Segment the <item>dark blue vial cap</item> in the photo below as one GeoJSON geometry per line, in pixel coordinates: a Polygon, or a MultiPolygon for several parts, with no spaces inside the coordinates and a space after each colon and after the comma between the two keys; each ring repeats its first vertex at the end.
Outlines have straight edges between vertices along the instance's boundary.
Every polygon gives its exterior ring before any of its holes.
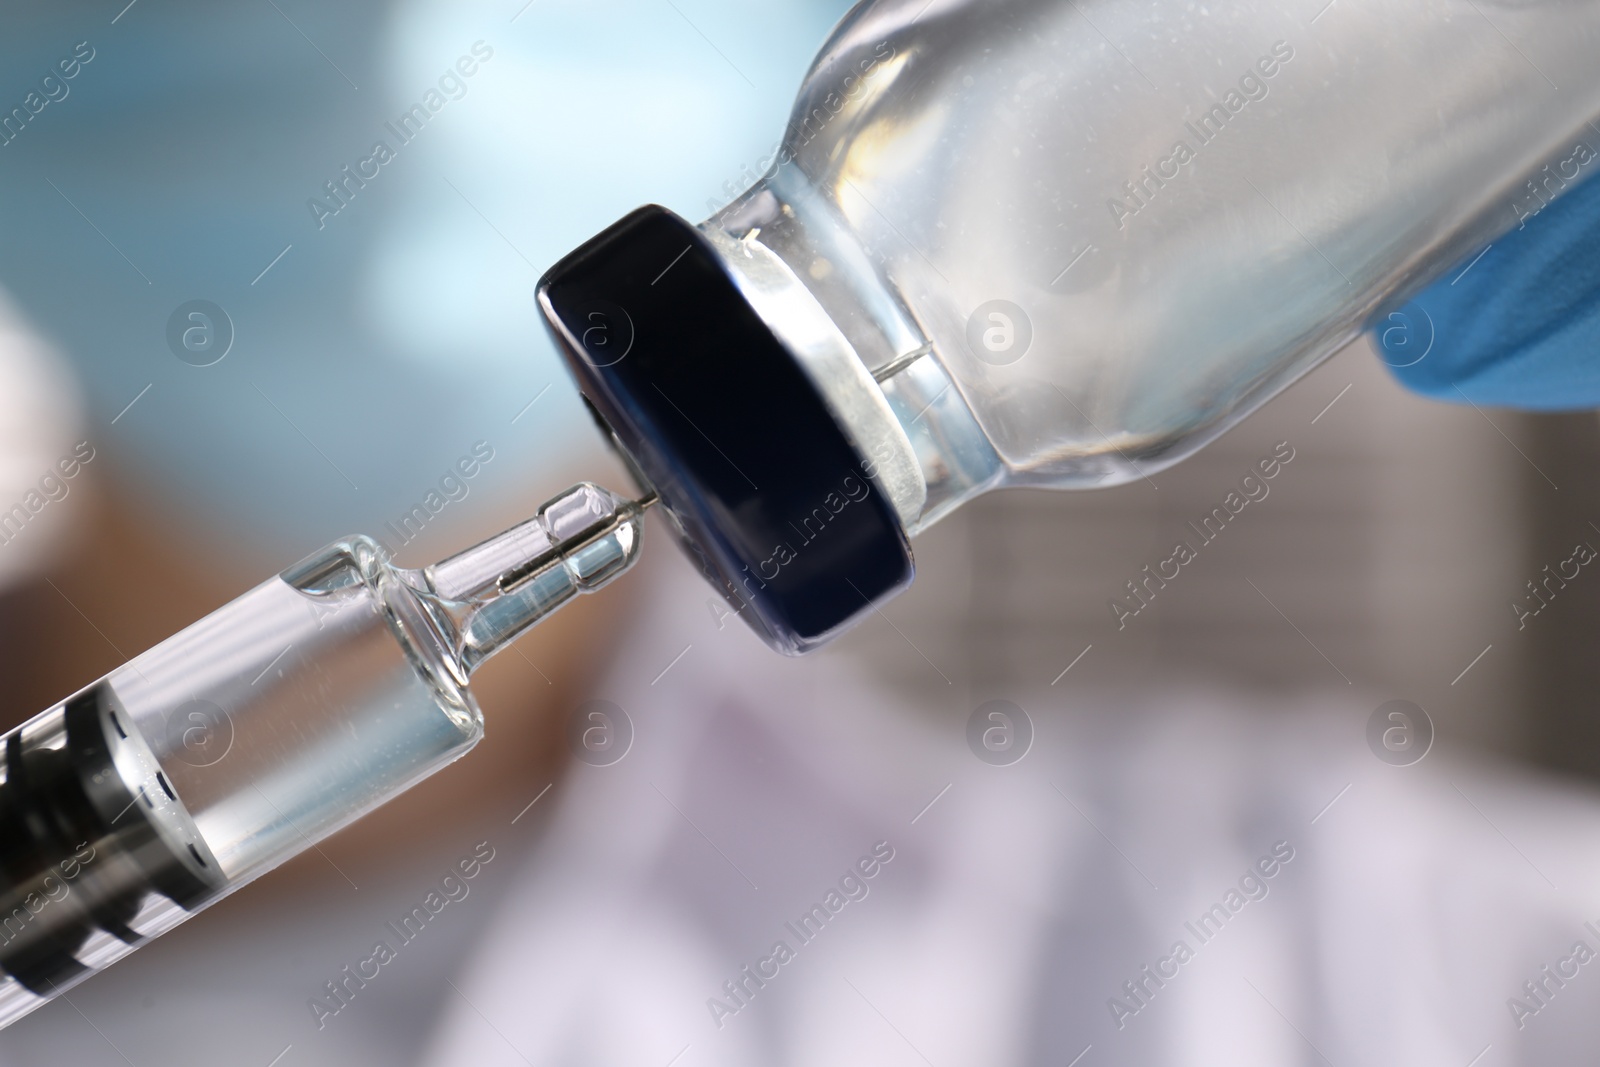
{"type": "Polygon", "coordinates": [[[539,283],[539,303],[583,395],[626,460],[654,487],[687,552],[735,610],[775,649],[794,655],[815,647],[912,581],[910,546],[892,504],[867,474],[861,458],[803,369],[746,300],[703,235],[681,218],[658,206],[638,209],[564,258],[539,283]]]}

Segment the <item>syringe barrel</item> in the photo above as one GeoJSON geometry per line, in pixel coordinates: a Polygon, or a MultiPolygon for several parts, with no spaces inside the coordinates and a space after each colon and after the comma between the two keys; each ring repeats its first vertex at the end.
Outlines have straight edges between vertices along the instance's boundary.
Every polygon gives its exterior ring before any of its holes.
{"type": "Polygon", "coordinates": [[[377,542],[360,537],[341,541],[249,592],[4,736],[0,784],[0,1027],[9,1023],[210,903],[327,836],[460,755],[481,738],[482,720],[427,594],[389,563],[377,542]]]}

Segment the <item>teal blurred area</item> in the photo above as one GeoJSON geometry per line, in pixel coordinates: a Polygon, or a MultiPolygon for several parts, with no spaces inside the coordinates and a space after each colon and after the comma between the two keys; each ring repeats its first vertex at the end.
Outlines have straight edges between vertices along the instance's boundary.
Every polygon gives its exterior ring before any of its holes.
{"type": "Polygon", "coordinates": [[[759,19],[731,0],[542,0],[531,4],[272,0],[234,5],[144,0],[131,6],[28,3],[12,8],[0,47],[0,108],[25,107],[61,58],[92,54],[0,152],[0,284],[77,371],[89,404],[88,429],[119,486],[177,526],[286,562],[338,534],[378,528],[411,509],[473,444],[486,441],[497,457],[471,489],[475,500],[448,508],[437,528],[484,532],[472,517],[537,506],[554,475],[585,465],[599,446],[539,320],[533,291],[545,266],[639,203],[658,201],[696,220],[727,199],[781,134],[795,83],[845,3],[796,0],[763,3],[759,19]],[[196,298],[220,305],[233,326],[232,349],[210,367],[179,360],[168,342],[168,317],[196,298]],[[439,106],[405,143],[391,127],[416,104],[439,106]],[[390,146],[388,163],[368,163],[379,140],[390,146]],[[342,180],[342,205],[327,188],[342,180]]]}

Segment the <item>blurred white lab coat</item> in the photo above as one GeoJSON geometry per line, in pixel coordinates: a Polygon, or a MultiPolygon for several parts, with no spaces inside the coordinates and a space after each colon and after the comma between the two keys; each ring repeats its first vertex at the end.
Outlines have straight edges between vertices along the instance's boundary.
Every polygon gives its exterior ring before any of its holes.
{"type": "Polygon", "coordinates": [[[594,696],[624,708],[636,733],[627,756],[608,767],[580,764],[545,800],[546,833],[456,985],[427,1059],[431,1064],[696,1065],[1136,1065],[1437,1064],[1453,1067],[1591,1061],[1600,1042],[1600,967],[1571,962],[1576,942],[1599,950],[1600,864],[1600,805],[1591,793],[1447,757],[1448,743],[1411,768],[1380,763],[1363,738],[1372,703],[1353,696],[1253,698],[1206,690],[1127,696],[1060,685],[1010,697],[1028,711],[1038,735],[1026,757],[1009,767],[984,764],[966,746],[966,713],[992,694],[955,695],[943,709],[909,707],[863,680],[837,647],[798,661],[769,654],[735,619],[717,626],[702,585],[672,566],[594,696]],[[806,942],[792,925],[883,841],[894,856],[806,942]],[[1541,967],[1579,971],[1558,986],[1541,967]],[[743,1006],[723,983],[744,981],[743,1006]],[[1196,926],[1215,904],[1228,916],[1196,926]],[[778,940],[794,958],[775,962],[778,940]]]}

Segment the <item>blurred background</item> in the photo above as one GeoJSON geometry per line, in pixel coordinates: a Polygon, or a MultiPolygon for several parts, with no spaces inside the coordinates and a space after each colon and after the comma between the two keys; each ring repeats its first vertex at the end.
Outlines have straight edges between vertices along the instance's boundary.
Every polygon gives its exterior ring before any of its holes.
{"type": "MultiPolygon", "coordinates": [[[[0,665],[7,729],[339,535],[372,532],[417,567],[501,529],[580,476],[628,488],[587,422],[537,317],[533,287],[547,264],[636,205],[656,201],[698,221],[740,192],[780,136],[794,89],[845,0],[628,0],[199,3],[12,4],[0,40],[0,110],[20,106],[43,74],[85,41],[93,59],[0,152],[0,511],[19,503],[82,441],[94,457],[0,546],[0,665]],[[471,53],[478,68],[418,135],[330,215],[311,208],[402,114],[471,53]],[[495,457],[413,540],[401,545],[390,530],[480,441],[495,457]],[[173,315],[196,299],[216,305],[224,355],[202,367],[168,342],[173,315]]],[[[956,733],[979,702],[1039,690],[1133,704],[1153,693],[1228,691],[1268,705],[1322,692],[1358,726],[1384,700],[1410,699],[1433,715],[1440,757],[1556,774],[1581,791],[1600,773],[1600,730],[1591,711],[1600,676],[1600,582],[1576,582],[1521,632],[1510,605],[1542,570],[1600,532],[1600,428],[1590,415],[1528,416],[1435,403],[1403,393],[1365,342],[1340,354],[1196,458],[1142,482],[1089,494],[1011,492],[975,502],[918,540],[915,588],[802,669],[818,675],[861,676],[956,733]],[[1121,632],[1106,604],[1282,440],[1296,452],[1270,491],[1121,632]]],[[[0,1062],[416,1063],[466,961],[516,884],[510,868],[538,847],[561,791],[530,813],[523,805],[571,774],[561,726],[572,706],[595,695],[629,617],[655,587],[711,616],[662,528],[653,528],[645,573],[578,605],[486,668],[478,685],[490,738],[462,763],[0,1035],[0,1062]],[[480,839],[492,841],[498,857],[458,915],[337,1024],[319,1031],[305,1008],[365,935],[480,839]]]]}

